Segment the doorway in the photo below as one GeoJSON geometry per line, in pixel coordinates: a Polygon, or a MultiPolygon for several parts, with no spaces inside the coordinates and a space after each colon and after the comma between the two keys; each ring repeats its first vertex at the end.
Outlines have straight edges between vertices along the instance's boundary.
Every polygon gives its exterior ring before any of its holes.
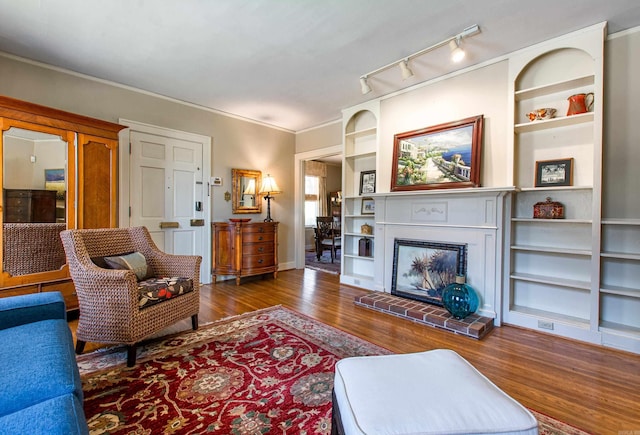
{"type": "MultiPolygon", "coordinates": [[[[315,260],[315,245],[314,228],[305,212],[306,201],[305,192],[305,161],[316,161],[326,163],[330,168],[331,180],[327,182],[327,188],[323,191],[327,201],[327,207],[324,212],[325,216],[331,209],[328,200],[329,192],[342,191],[342,146],[338,145],[317,150],[295,154],[295,177],[296,181],[295,196],[295,209],[301,212],[296,213],[295,226],[295,257],[297,269],[304,269],[307,263],[315,263],[312,268],[323,269],[321,262],[315,260]]],[[[326,268],[333,273],[340,273],[340,255],[332,265],[329,258],[326,268]]],[[[342,220],[340,215],[338,221],[342,220]]]]}
{"type": "Polygon", "coordinates": [[[209,137],[157,127],[121,119],[121,123],[130,127],[121,139],[120,182],[121,189],[120,208],[121,212],[120,219],[121,226],[146,226],[158,248],[167,253],[186,255],[199,255],[203,258],[199,279],[204,283],[211,283],[210,258],[211,235],[210,224],[210,169],[211,141],[209,137]]]}

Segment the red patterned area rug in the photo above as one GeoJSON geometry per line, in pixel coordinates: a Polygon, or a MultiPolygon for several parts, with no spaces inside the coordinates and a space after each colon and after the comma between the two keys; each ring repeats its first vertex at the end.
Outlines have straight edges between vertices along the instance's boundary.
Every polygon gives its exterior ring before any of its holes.
{"type": "MultiPolygon", "coordinates": [[[[274,307],[228,318],[201,327],[197,330],[151,341],[138,349],[138,364],[130,369],[125,366],[126,354],[124,347],[103,349],[78,357],[85,396],[84,408],[91,434],[200,434],[204,433],[245,434],[289,433],[294,434],[329,434],[334,366],[339,359],[351,356],[389,354],[385,349],[283,307],[274,307]]],[[[533,412],[541,424],[540,434],[581,435],[585,433],[549,417],[533,412]]]]}

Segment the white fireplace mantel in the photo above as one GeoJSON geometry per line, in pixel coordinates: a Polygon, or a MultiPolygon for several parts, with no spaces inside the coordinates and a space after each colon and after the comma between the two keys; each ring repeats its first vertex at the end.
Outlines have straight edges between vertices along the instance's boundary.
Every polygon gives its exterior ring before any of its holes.
{"type": "Polygon", "coordinates": [[[377,291],[391,292],[394,257],[394,239],[406,239],[461,244],[467,244],[467,283],[477,291],[480,297],[480,304],[478,314],[494,318],[496,327],[500,325],[501,319],[500,310],[502,299],[503,253],[503,243],[505,231],[505,222],[509,222],[511,192],[515,191],[514,187],[498,188],[438,189],[406,192],[378,193],[369,195],[375,199],[375,235],[374,258],[375,268],[374,286],[377,291]]]}

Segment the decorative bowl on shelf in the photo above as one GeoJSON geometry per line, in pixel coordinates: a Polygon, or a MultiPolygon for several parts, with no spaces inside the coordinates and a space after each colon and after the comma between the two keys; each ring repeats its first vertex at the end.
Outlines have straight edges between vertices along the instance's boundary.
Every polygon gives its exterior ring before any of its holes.
{"type": "Polygon", "coordinates": [[[243,223],[248,222],[252,219],[250,218],[229,218],[229,221],[236,223],[243,223]]]}
{"type": "Polygon", "coordinates": [[[554,108],[539,108],[541,109],[536,109],[526,115],[530,121],[543,120],[554,118],[556,114],[557,110],[554,108]]]}

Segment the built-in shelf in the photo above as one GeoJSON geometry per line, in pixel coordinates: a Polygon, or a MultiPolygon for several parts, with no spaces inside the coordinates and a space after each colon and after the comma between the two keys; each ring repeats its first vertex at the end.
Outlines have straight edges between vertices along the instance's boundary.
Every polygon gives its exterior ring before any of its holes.
{"type": "Polygon", "coordinates": [[[527,123],[516,124],[514,127],[514,133],[522,133],[552,129],[588,123],[592,123],[594,120],[594,113],[590,112],[575,115],[558,117],[546,120],[534,121],[527,123]]]}
{"type": "Polygon", "coordinates": [[[554,278],[546,276],[523,273],[514,273],[510,275],[511,279],[522,281],[551,285],[580,290],[589,291],[591,287],[590,282],[586,281],[574,280],[563,278],[554,278]]]}
{"type": "Polygon", "coordinates": [[[601,293],[627,297],[636,298],[640,298],[640,290],[638,289],[629,288],[616,286],[610,286],[602,286],[600,290],[601,293]]]}
{"type": "Polygon", "coordinates": [[[348,138],[353,139],[366,136],[375,135],[377,131],[376,127],[372,127],[370,128],[366,128],[361,130],[350,132],[345,133],[345,137],[348,138]]]}
{"type": "Polygon", "coordinates": [[[640,333],[640,328],[635,327],[619,323],[612,322],[608,321],[602,321],[599,329],[603,332],[607,332],[617,334],[621,333],[625,334],[625,333],[630,335],[635,339],[640,333]]]}
{"type": "Polygon", "coordinates": [[[376,151],[372,151],[370,152],[355,153],[349,154],[345,154],[345,159],[356,159],[365,158],[369,157],[374,158],[376,157],[376,151]]]}
{"type": "Polygon", "coordinates": [[[345,232],[342,234],[346,236],[359,237],[364,237],[374,239],[375,237],[375,235],[371,234],[358,233],[352,232],[345,232]]]}
{"type": "Polygon", "coordinates": [[[360,256],[356,254],[352,254],[346,253],[345,252],[344,257],[351,258],[359,259],[363,260],[374,261],[374,257],[372,256],[360,256]]]}
{"type": "Polygon", "coordinates": [[[631,253],[615,252],[602,252],[600,257],[608,258],[623,259],[640,261],[640,254],[631,253]]]}
{"type": "Polygon", "coordinates": [[[547,223],[555,224],[586,224],[591,225],[593,221],[588,219],[549,219],[529,218],[525,218],[518,217],[512,218],[512,222],[538,223],[549,224],[547,223]]]}
{"type": "Polygon", "coordinates": [[[522,187],[518,188],[519,191],[524,192],[530,192],[537,191],[541,192],[546,191],[561,191],[584,190],[592,190],[594,186],[586,186],[583,185],[579,186],[573,186],[551,187],[522,187]]]}
{"type": "Polygon", "coordinates": [[[561,92],[592,85],[594,84],[595,76],[591,74],[585,76],[577,77],[573,79],[565,80],[544,85],[526,89],[519,90],[514,93],[515,101],[518,101],[561,92]]]}
{"type": "Polygon", "coordinates": [[[372,257],[362,257],[358,255],[358,238],[366,237],[373,240],[374,236],[370,234],[361,234],[361,226],[366,223],[372,226],[375,222],[375,214],[361,214],[363,198],[370,195],[359,195],[359,189],[362,172],[376,170],[377,163],[378,139],[379,101],[372,101],[343,110],[343,180],[342,191],[343,195],[342,212],[343,249],[340,282],[372,290],[376,289],[376,282],[382,280],[376,278],[378,272],[374,266],[375,247],[371,251],[372,257]]]}
{"type": "Polygon", "coordinates": [[[608,218],[606,219],[602,219],[601,223],[605,225],[621,225],[636,226],[640,226],[640,219],[622,219],[612,218],[608,218]]]}
{"type": "Polygon", "coordinates": [[[591,325],[587,319],[561,314],[544,310],[535,309],[528,307],[514,305],[511,309],[518,313],[528,315],[537,318],[552,320],[569,324],[572,326],[587,330],[591,325]]]}
{"type": "Polygon", "coordinates": [[[525,251],[545,253],[549,253],[569,255],[580,256],[592,256],[592,251],[588,250],[578,249],[564,248],[545,246],[518,245],[512,245],[511,249],[515,251],[525,251]]]}

